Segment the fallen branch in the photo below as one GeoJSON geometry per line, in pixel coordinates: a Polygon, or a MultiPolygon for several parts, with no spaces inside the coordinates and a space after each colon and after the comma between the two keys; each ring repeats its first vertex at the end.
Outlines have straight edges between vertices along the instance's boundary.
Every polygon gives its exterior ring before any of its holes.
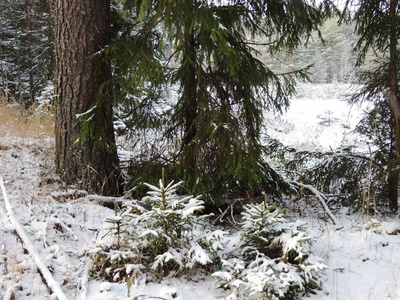
{"type": "Polygon", "coordinates": [[[92,202],[97,203],[102,206],[112,209],[114,209],[116,204],[121,207],[125,201],[123,197],[113,197],[89,194],[85,191],[79,190],[72,190],[67,192],[57,193],[52,193],[52,197],[59,202],[65,202],[73,200],[78,200],[82,201],[84,200],[92,202]]]}
{"type": "Polygon", "coordinates": [[[45,281],[48,287],[55,293],[56,297],[60,300],[67,300],[66,296],[62,290],[60,284],[55,280],[50,272],[43,262],[39,255],[36,251],[33,244],[30,240],[27,234],[21,225],[16,219],[11,205],[8,199],[7,193],[4,184],[3,178],[0,176],[0,184],[3,195],[4,200],[6,205],[7,213],[11,221],[14,225],[19,238],[23,241],[24,247],[29,253],[36,264],[38,269],[45,281]]]}
{"type": "Polygon", "coordinates": [[[218,221],[222,223],[224,222],[224,217],[230,213],[231,219],[230,221],[229,216],[226,217],[226,219],[233,227],[237,227],[237,223],[239,223],[235,220],[234,213],[234,208],[237,203],[241,203],[240,202],[239,198],[238,200],[235,200],[234,203],[230,204],[228,204],[228,206],[223,212],[220,208],[220,213],[218,217],[214,220],[213,224],[215,225],[218,221]]]}
{"type": "Polygon", "coordinates": [[[319,191],[314,187],[310,185],[308,185],[295,181],[290,181],[290,185],[291,184],[295,186],[309,190],[310,192],[314,194],[314,196],[318,199],[322,206],[324,210],[329,217],[332,221],[335,226],[336,224],[337,226],[338,222],[336,218],[331,211],[326,203],[327,199],[325,195],[319,191]]]}
{"type": "Polygon", "coordinates": [[[145,299],[151,300],[155,299],[164,300],[168,300],[168,299],[160,297],[158,297],[147,295],[139,295],[135,297],[134,300],[147,300],[145,299]],[[145,298],[142,297],[147,297],[145,298]]]}
{"type": "Polygon", "coordinates": [[[96,195],[87,195],[84,199],[88,200],[88,201],[97,203],[104,207],[111,208],[109,209],[113,209],[115,208],[115,204],[117,204],[119,207],[123,205],[124,201],[121,200],[121,198],[112,197],[96,195]]]}

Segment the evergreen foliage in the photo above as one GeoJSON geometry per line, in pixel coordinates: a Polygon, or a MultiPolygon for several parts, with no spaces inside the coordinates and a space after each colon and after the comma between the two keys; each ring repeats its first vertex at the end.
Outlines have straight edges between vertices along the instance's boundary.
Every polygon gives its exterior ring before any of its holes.
{"type": "Polygon", "coordinates": [[[187,196],[178,196],[175,191],[183,184],[170,182],[167,186],[162,178],[158,186],[148,185],[150,190],[142,202],[134,202],[113,218],[109,218],[105,221],[109,224],[109,239],[105,239],[100,243],[89,249],[90,255],[94,258],[93,266],[95,275],[109,280],[120,282],[125,281],[128,276],[147,276],[152,274],[160,278],[168,275],[177,276],[198,268],[209,269],[217,262],[218,251],[223,249],[221,241],[226,233],[220,230],[212,230],[207,226],[210,215],[197,216],[196,213],[204,209],[204,202],[197,197],[187,196]]]}
{"type": "Polygon", "coordinates": [[[222,260],[222,270],[213,274],[219,281],[222,287],[231,289],[230,299],[255,297],[259,299],[267,297],[269,299],[296,299],[302,293],[311,291],[321,286],[325,265],[321,263],[321,259],[312,255],[309,246],[311,240],[306,231],[306,223],[299,221],[292,223],[287,221],[283,216],[282,212],[272,205],[268,205],[266,201],[259,204],[249,204],[244,207],[242,226],[243,232],[242,244],[226,259],[222,260]]]}
{"type": "MultiPolygon", "coordinates": [[[[386,202],[382,193],[386,176],[385,165],[376,160],[380,157],[378,152],[372,152],[365,153],[355,150],[355,146],[344,146],[334,151],[299,151],[294,148],[284,146],[278,140],[269,140],[270,150],[274,159],[281,164],[281,169],[286,170],[286,178],[292,180],[308,184],[313,186],[329,198],[329,205],[337,209],[343,206],[351,207],[357,210],[362,209],[369,210],[370,213],[375,208],[384,206],[386,202]]],[[[301,197],[308,197],[307,193],[303,193],[301,197]]],[[[371,143],[371,151],[373,147],[371,143]]]]}
{"type": "Polygon", "coordinates": [[[244,207],[240,231],[231,235],[220,229],[212,229],[208,221],[209,215],[195,215],[204,208],[204,202],[197,197],[187,196],[178,196],[176,192],[182,183],[166,185],[162,178],[158,186],[148,185],[150,189],[147,196],[140,202],[133,202],[113,217],[105,219],[109,230],[109,235],[90,247],[88,252],[93,261],[93,276],[116,282],[138,282],[171,276],[180,276],[192,272],[207,272],[214,271],[213,275],[223,288],[231,288],[231,294],[227,299],[233,299],[237,296],[247,298],[294,299],[302,293],[311,292],[320,286],[326,266],[322,263],[320,258],[313,256],[310,250],[311,241],[304,222],[288,222],[277,208],[264,202],[260,204],[249,204],[244,207]]]}
{"type": "Polygon", "coordinates": [[[106,50],[114,57],[120,85],[129,103],[124,105],[133,116],[137,115],[146,128],[130,123],[141,139],[145,139],[144,135],[149,136],[146,125],[150,125],[150,134],[161,146],[149,160],[159,162],[161,168],[167,162],[173,165],[171,177],[183,179],[191,192],[204,194],[207,199],[217,199],[228,195],[272,189],[270,183],[279,177],[263,160],[265,151],[260,142],[264,109],[283,110],[289,104],[288,97],[294,92],[295,78],[305,79],[307,70],[303,69],[278,75],[262,63],[257,57],[258,52],[247,36],[260,36],[267,46],[264,50],[272,55],[284,50],[294,50],[301,42],[301,36],[308,36],[322,24],[325,6],[317,7],[304,1],[255,1],[218,3],[206,1],[170,2],[125,0],[124,4],[126,20],[135,25],[135,30],[129,31],[106,50]],[[176,98],[169,102],[169,109],[157,109],[167,96],[162,90],[172,88],[176,91],[176,98]],[[143,106],[146,112],[141,114],[143,106]]]}
{"type": "Polygon", "coordinates": [[[397,158],[395,148],[396,141],[395,134],[395,123],[393,115],[389,106],[389,90],[388,85],[389,79],[388,64],[382,63],[375,68],[367,72],[362,73],[361,77],[366,83],[360,91],[348,100],[352,103],[369,101],[372,104],[370,110],[366,112],[364,117],[357,127],[357,131],[367,137],[373,150],[371,161],[375,167],[372,170],[372,181],[377,198],[381,200],[380,203],[387,204],[390,197],[391,190],[397,189],[399,173],[398,167],[396,167],[397,158]]]}
{"type": "MultiPolygon", "coordinates": [[[[387,187],[388,200],[390,208],[396,212],[398,208],[398,195],[400,156],[400,109],[398,79],[398,45],[399,19],[399,0],[390,0],[374,1],[366,0],[358,3],[357,9],[354,13],[355,29],[359,35],[359,39],[356,45],[356,50],[360,51],[357,62],[357,66],[363,64],[368,51],[372,50],[378,58],[382,58],[377,67],[364,75],[363,79],[366,80],[366,86],[359,96],[356,95],[353,99],[371,98],[377,107],[369,113],[371,115],[388,108],[392,118],[385,117],[385,121],[390,128],[389,148],[387,147],[386,161],[388,170],[387,187]],[[382,102],[382,98],[386,100],[387,106],[382,102]]],[[[352,5],[355,1],[348,0],[347,5],[352,5]]],[[[379,133],[379,135],[385,136],[386,134],[379,133]]],[[[386,147],[382,144],[381,149],[386,147]]]]}
{"type": "Polygon", "coordinates": [[[354,12],[347,12],[351,16],[355,25],[355,30],[358,35],[358,40],[354,49],[360,51],[355,65],[362,65],[364,62],[369,50],[372,50],[375,55],[380,56],[385,53],[388,54],[390,45],[389,39],[391,24],[389,20],[389,8],[390,0],[378,0],[380,1],[366,0],[360,1],[346,0],[346,8],[351,10],[354,4],[358,9],[354,12]]]}

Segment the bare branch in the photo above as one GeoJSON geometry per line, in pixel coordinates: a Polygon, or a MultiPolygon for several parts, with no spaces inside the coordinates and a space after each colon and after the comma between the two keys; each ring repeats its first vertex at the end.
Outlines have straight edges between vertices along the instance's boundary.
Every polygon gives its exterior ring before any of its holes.
{"type": "Polygon", "coordinates": [[[313,193],[316,198],[318,199],[322,206],[324,210],[332,221],[335,226],[336,224],[337,226],[338,222],[336,218],[331,211],[326,203],[327,199],[325,195],[319,191],[314,187],[310,185],[308,185],[295,181],[290,181],[290,184],[294,185],[294,186],[306,189],[313,193]]]}

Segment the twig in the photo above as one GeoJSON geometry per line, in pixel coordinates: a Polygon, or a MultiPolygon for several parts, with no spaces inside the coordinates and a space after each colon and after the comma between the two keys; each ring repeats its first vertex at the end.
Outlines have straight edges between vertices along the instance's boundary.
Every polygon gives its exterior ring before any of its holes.
{"type": "Polygon", "coordinates": [[[241,200],[235,200],[234,203],[228,205],[228,206],[224,211],[220,210],[220,215],[215,219],[213,223],[215,225],[217,221],[222,222],[226,215],[228,215],[230,211],[230,214],[232,219],[230,220],[229,221],[229,216],[226,217],[227,221],[230,222],[233,227],[237,227],[237,221],[235,220],[234,213],[234,206],[241,200]]]}
{"type": "Polygon", "coordinates": [[[309,190],[310,192],[314,194],[314,196],[318,199],[322,206],[325,211],[329,217],[332,221],[335,226],[336,224],[337,226],[338,222],[336,218],[331,211],[327,205],[326,202],[327,199],[324,194],[323,194],[314,187],[310,185],[308,185],[295,181],[290,181],[290,184],[309,190]]]}
{"type": "Polygon", "coordinates": [[[55,280],[50,272],[43,262],[43,259],[40,258],[34,247],[27,234],[21,225],[16,219],[11,205],[8,199],[7,193],[4,184],[3,178],[0,176],[0,184],[4,199],[6,205],[7,213],[12,223],[14,223],[15,229],[18,235],[24,244],[24,248],[28,251],[37,266],[39,271],[43,277],[47,285],[55,294],[59,300],[66,300],[68,299],[62,290],[60,284],[55,280]]]}

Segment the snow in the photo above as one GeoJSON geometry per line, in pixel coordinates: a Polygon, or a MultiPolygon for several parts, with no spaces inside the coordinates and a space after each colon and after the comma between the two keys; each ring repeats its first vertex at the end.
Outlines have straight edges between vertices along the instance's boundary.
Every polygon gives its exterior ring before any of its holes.
{"type": "MultiPolygon", "coordinates": [[[[160,282],[146,282],[146,278],[134,278],[132,285],[103,282],[90,277],[90,260],[87,256],[87,249],[101,239],[106,233],[105,218],[115,219],[114,211],[98,204],[103,199],[63,185],[55,175],[53,161],[54,140],[50,138],[22,138],[11,136],[7,131],[6,124],[0,124],[0,175],[4,180],[4,189],[8,193],[9,208],[4,195],[0,196],[0,299],[65,299],[91,299],[173,299],[188,300],[229,299],[229,291],[217,288],[216,279],[209,275],[196,275],[179,278],[167,278],[160,282]],[[46,269],[44,277],[53,289],[49,290],[37,269],[46,269]],[[17,233],[24,239],[24,245],[18,237],[17,233]]],[[[400,299],[399,261],[400,245],[400,225],[397,216],[365,216],[344,210],[335,213],[336,225],[319,218],[320,203],[315,208],[307,207],[308,215],[301,218],[288,210],[287,217],[293,221],[297,219],[307,223],[309,232],[313,240],[312,253],[321,258],[328,267],[322,289],[315,294],[303,298],[312,300],[321,299],[400,299]]],[[[284,144],[305,149],[333,149],[342,144],[354,144],[361,143],[360,137],[350,132],[361,116],[362,107],[349,107],[342,101],[344,94],[350,91],[350,86],[340,85],[303,85],[297,97],[292,102],[291,107],[284,115],[266,114],[269,135],[280,139],[284,144]]],[[[205,263],[209,260],[205,254],[197,258],[205,263]]],[[[220,249],[221,245],[215,241],[215,249],[220,249]]],[[[230,277],[228,273],[219,272],[221,276],[230,277]]],[[[221,231],[214,234],[222,237],[225,233],[221,231]]],[[[231,240],[228,247],[234,247],[235,241],[231,240]]],[[[193,250],[198,256],[202,252],[193,250]]],[[[238,281],[234,286],[240,286],[238,281]]]]}
{"type": "Polygon", "coordinates": [[[344,228],[339,231],[335,231],[329,227],[322,230],[318,238],[318,242],[314,244],[314,253],[319,256],[325,259],[325,263],[329,266],[327,273],[327,280],[324,285],[324,291],[318,295],[310,297],[313,299],[400,299],[400,288],[398,279],[400,267],[400,262],[398,258],[398,254],[400,249],[400,240],[399,235],[391,235],[399,226],[398,220],[394,219],[387,222],[381,222],[380,226],[382,233],[377,233],[372,229],[359,231],[355,226],[358,224],[362,224],[367,220],[358,219],[353,216],[348,217],[344,215],[340,219],[344,224],[344,228]]]}
{"type": "MultiPolygon", "coordinates": [[[[60,284],[55,280],[47,267],[39,256],[34,247],[29,237],[26,232],[23,228],[20,223],[16,218],[11,205],[8,199],[8,195],[4,185],[3,177],[0,177],[0,185],[6,206],[8,216],[16,231],[18,235],[23,241],[23,246],[29,253],[32,258],[36,264],[41,274],[48,285],[54,292],[59,300],[66,300],[67,298],[61,288],[60,284]]],[[[56,245],[52,247],[58,248],[56,245]]]]}
{"type": "Polygon", "coordinates": [[[304,84],[299,87],[296,97],[291,100],[290,107],[288,111],[282,115],[275,113],[266,113],[266,118],[267,134],[271,137],[277,139],[285,145],[299,147],[305,150],[327,150],[336,148],[341,145],[356,145],[359,141],[360,137],[350,132],[360,120],[364,106],[348,106],[345,100],[347,96],[353,92],[356,88],[349,84],[304,84]]]}

